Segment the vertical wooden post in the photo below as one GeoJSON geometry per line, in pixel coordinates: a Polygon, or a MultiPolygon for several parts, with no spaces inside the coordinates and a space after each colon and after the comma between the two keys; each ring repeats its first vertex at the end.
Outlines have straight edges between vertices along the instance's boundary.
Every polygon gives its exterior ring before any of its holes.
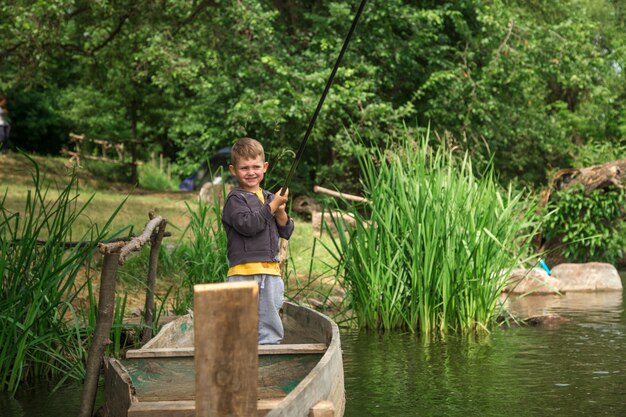
{"type": "Polygon", "coordinates": [[[167,222],[164,218],[160,224],[156,236],[151,237],[151,246],[149,258],[149,264],[145,303],[144,310],[144,327],[142,331],[142,345],[147,343],[151,339],[153,334],[152,329],[154,322],[154,296],[156,284],[158,257],[167,222]]]}
{"type": "Polygon", "coordinates": [[[101,278],[99,294],[98,315],[92,342],[88,354],[85,380],[81,400],[79,415],[81,417],[91,417],[93,413],[94,403],[97,389],[100,370],[105,348],[110,342],[109,338],[112,325],[115,306],[115,292],[116,276],[118,267],[119,253],[107,253],[105,256],[101,274],[101,278]]]}
{"type": "Polygon", "coordinates": [[[195,388],[196,417],[248,417],[257,415],[258,343],[258,286],[255,281],[230,283],[204,284],[194,286],[194,334],[196,378],[195,388]]]}
{"type": "Polygon", "coordinates": [[[160,153],[159,158],[159,169],[162,173],[166,172],[164,170],[163,162],[164,164],[164,158],[163,153],[160,153]]]}

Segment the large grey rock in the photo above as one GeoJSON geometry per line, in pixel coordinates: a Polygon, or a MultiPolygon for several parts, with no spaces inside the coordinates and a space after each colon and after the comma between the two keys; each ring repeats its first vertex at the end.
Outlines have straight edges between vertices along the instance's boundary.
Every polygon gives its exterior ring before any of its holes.
{"type": "Polygon", "coordinates": [[[550,276],[543,269],[533,269],[517,268],[512,270],[508,278],[504,291],[505,292],[517,294],[549,294],[563,292],[562,286],[562,282],[550,276]]]}
{"type": "Polygon", "coordinates": [[[606,263],[591,262],[589,263],[565,263],[555,266],[551,271],[553,276],[562,282],[563,290],[568,292],[573,291],[622,291],[622,282],[617,270],[613,265],[606,263]]]}

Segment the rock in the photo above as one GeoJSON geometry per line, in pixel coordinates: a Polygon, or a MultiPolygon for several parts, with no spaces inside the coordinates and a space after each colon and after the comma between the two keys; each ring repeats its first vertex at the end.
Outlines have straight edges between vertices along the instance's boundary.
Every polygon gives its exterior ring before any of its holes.
{"type": "Polygon", "coordinates": [[[345,233],[356,227],[356,221],[354,217],[349,214],[336,212],[332,212],[323,212],[323,216],[321,212],[314,212],[312,215],[312,225],[314,232],[321,236],[323,231],[324,232],[330,231],[330,234],[337,235],[338,231],[335,223],[341,223],[345,233]]]}
{"type": "Polygon", "coordinates": [[[591,262],[589,263],[565,263],[555,266],[552,270],[552,275],[561,282],[564,291],[622,291],[622,282],[617,270],[613,265],[606,263],[591,262]]]}
{"type": "Polygon", "coordinates": [[[334,307],[341,306],[344,300],[344,296],[332,295],[328,298],[328,303],[329,305],[334,307]]]}
{"type": "Polygon", "coordinates": [[[143,314],[143,309],[138,307],[133,307],[135,308],[131,308],[127,309],[126,314],[131,317],[141,317],[143,314]]]}
{"type": "Polygon", "coordinates": [[[533,269],[517,268],[512,270],[508,278],[507,284],[503,291],[506,292],[518,294],[526,294],[530,293],[537,294],[549,294],[563,292],[562,282],[550,276],[542,269],[533,269]]]}
{"type": "Polygon", "coordinates": [[[221,207],[224,202],[224,192],[227,194],[232,190],[233,186],[227,183],[225,184],[217,183],[219,184],[214,184],[210,182],[206,182],[201,188],[199,194],[199,200],[209,205],[213,204],[216,197],[221,207]]]}
{"type": "Polygon", "coordinates": [[[551,313],[551,314],[533,316],[523,319],[523,322],[531,326],[546,326],[550,327],[559,325],[571,320],[559,315],[551,313]]]}
{"type": "Polygon", "coordinates": [[[323,309],[325,305],[323,301],[313,298],[309,298],[308,301],[311,306],[318,310],[323,309]]]}
{"type": "Polygon", "coordinates": [[[305,195],[301,195],[294,198],[292,206],[293,210],[300,214],[307,214],[311,215],[315,212],[319,212],[321,209],[320,204],[313,198],[305,195]]]}

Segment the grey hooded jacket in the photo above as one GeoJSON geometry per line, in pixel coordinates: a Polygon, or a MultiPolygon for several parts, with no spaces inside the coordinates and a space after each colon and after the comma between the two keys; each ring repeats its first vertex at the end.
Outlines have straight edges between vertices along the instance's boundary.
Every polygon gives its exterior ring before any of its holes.
{"type": "Polygon", "coordinates": [[[285,226],[279,226],[268,205],[274,198],[274,194],[262,189],[265,203],[262,203],[256,194],[236,187],[228,194],[222,214],[222,221],[228,238],[228,258],[230,267],[243,263],[258,262],[271,262],[278,261],[279,243],[279,236],[288,240],[294,229],[294,221],[290,218],[285,226]]]}

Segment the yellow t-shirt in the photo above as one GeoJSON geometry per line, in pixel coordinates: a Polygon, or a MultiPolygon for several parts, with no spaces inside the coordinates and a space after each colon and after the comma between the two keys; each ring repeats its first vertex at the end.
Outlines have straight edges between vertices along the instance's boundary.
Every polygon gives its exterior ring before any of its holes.
{"type": "MultiPolygon", "coordinates": [[[[253,262],[247,263],[239,264],[229,268],[227,275],[228,277],[236,275],[251,275],[264,274],[281,276],[279,262],[253,262]]],[[[263,204],[264,202],[264,198],[261,187],[255,193],[263,204]]]]}

